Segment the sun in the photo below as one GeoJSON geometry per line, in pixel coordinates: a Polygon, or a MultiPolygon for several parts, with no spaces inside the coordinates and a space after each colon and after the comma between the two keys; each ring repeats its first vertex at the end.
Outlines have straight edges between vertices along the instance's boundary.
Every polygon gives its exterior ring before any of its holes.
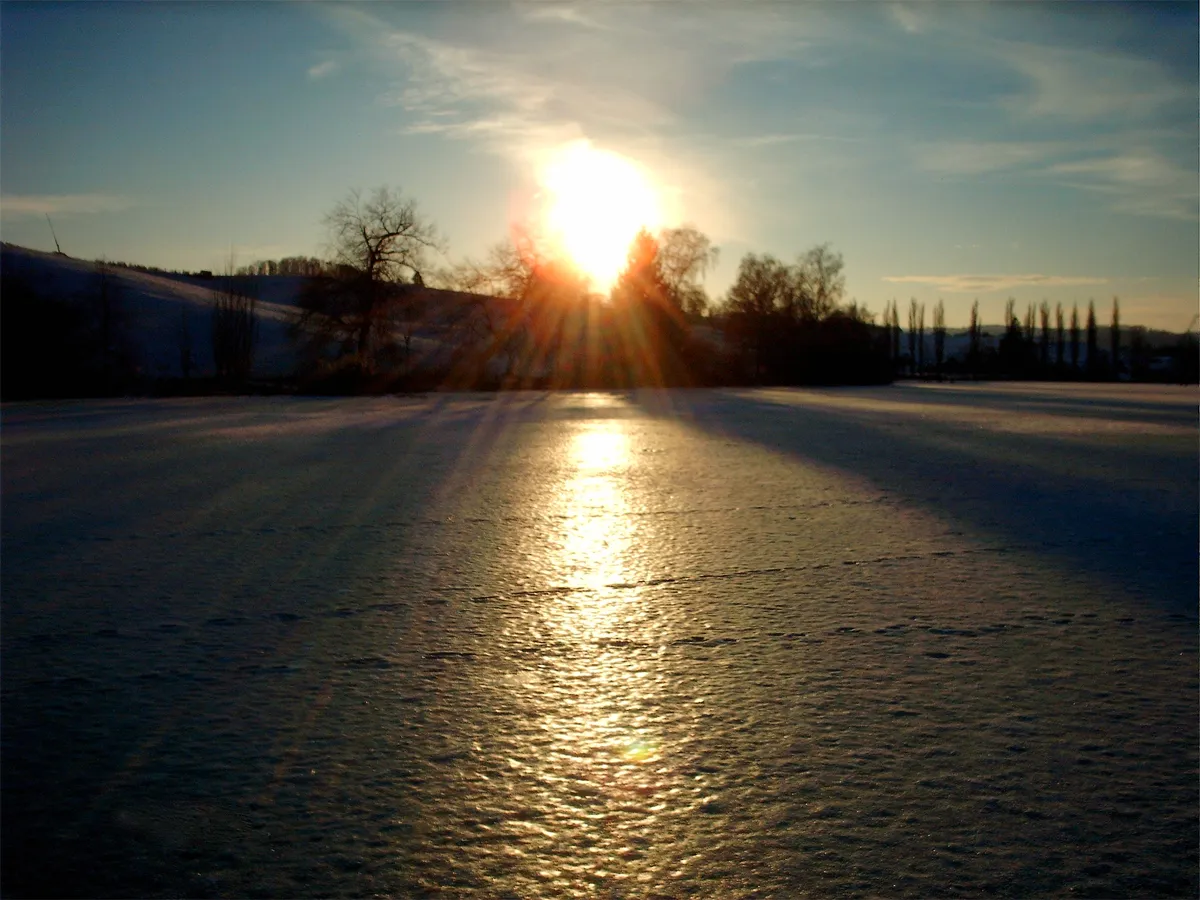
{"type": "Polygon", "coordinates": [[[640,229],[656,230],[661,222],[657,193],[642,169],[632,161],[616,153],[597,149],[584,139],[563,146],[553,153],[541,168],[539,179],[541,191],[543,227],[551,241],[590,279],[597,290],[608,290],[625,265],[631,242],[640,229]]]}

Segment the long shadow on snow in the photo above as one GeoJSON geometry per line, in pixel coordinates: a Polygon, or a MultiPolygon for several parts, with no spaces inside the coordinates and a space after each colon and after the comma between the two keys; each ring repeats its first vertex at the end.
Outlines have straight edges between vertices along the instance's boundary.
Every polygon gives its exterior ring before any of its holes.
{"type": "MultiPolygon", "coordinates": [[[[1179,442],[1180,450],[1131,447],[1078,439],[1004,433],[921,419],[913,414],[803,404],[806,391],[785,392],[775,401],[746,392],[673,392],[666,404],[650,393],[633,397],[652,414],[672,414],[710,432],[746,441],[871,480],[876,485],[956,520],[976,536],[992,536],[1006,546],[1034,551],[1046,559],[1110,581],[1152,606],[1193,616],[1198,587],[1196,556],[1200,527],[1196,517],[1197,477],[1194,443],[1179,442]]],[[[841,389],[821,394],[880,398],[878,390],[841,389]]],[[[896,401],[912,400],[911,395],[900,394],[896,401]]]]}
{"type": "Polygon", "coordinates": [[[1107,383],[1019,382],[981,385],[961,382],[957,384],[903,383],[884,388],[865,389],[874,396],[891,396],[893,402],[973,409],[1002,410],[1008,412],[1066,416],[1075,419],[1101,419],[1115,421],[1133,421],[1195,428],[1200,422],[1196,401],[1200,396],[1194,389],[1184,388],[1162,400],[1141,398],[1135,393],[1128,397],[1107,396],[1096,392],[1114,387],[1107,383]]]}

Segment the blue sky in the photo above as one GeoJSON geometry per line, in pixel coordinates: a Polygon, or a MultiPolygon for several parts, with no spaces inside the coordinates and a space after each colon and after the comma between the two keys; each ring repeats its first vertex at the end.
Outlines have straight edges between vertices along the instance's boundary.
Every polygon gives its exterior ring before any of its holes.
{"type": "Polygon", "coordinates": [[[66,252],[179,268],[220,268],[232,246],[238,260],[322,252],[322,215],[351,188],[391,184],[414,198],[447,238],[450,259],[479,255],[505,234],[540,161],[555,147],[579,137],[638,162],[658,186],[669,220],[696,224],[721,247],[721,262],[707,280],[711,295],[723,293],[747,250],[788,257],[826,240],[845,255],[848,292],[876,312],[892,299],[945,300],[949,324],[963,324],[976,297],[987,321],[999,321],[1005,300],[1097,303],[1105,318],[1116,293],[1126,321],[1181,330],[1196,312],[1200,263],[1197,8],[1195,4],[850,4],[619,2],[586,3],[218,4],[4,4],[0,9],[0,231],[6,241],[52,250],[43,213],[50,212],[66,252]]]}

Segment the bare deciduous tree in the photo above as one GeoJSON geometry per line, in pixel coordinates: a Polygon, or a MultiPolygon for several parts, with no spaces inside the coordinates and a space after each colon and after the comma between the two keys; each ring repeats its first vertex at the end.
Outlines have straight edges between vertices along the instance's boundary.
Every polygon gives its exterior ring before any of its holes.
{"type": "Polygon", "coordinates": [[[354,190],[326,216],[325,224],[329,230],[332,271],[312,278],[299,297],[300,314],[296,331],[320,347],[334,342],[342,353],[354,354],[365,372],[373,369],[378,351],[396,338],[390,329],[396,317],[394,307],[405,292],[396,290],[399,285],[422,284],[428,251],[442,248],[436,228],[419,213],[415,202],[399,192],[382,186],[366,197],[354,190]]]}
{"type": "Polygon", "coordinates": [[[428,250],[440,248],[436,228],[419,214],[415,201],[388,187],[376,188],[367,199],[357,190],[338,203],[326,217],[325,222],[331,233],[331,258],[336,266],[347,267],[375,282],[405,283],[420,275],[428,250]]]}
{"type": "Polygon", "coordinates": [[[251,373],[257,334],[257,293],[252,283],[233,274],[235,270],[231,260],[219,285],[213,289],[212,326],[212,349],[217,378],[235,384],[244,383],[251,373]]]}
{"type": "Polygon", "coordinates": [[[823,320],[833,313],[842,301],[845,290],[844,261],[842,255],[831,248],[829,244],[822,244],[814,247],[799,257],[795,268],[796,292],[798,297],[800,318],[807,319],[823,320]]]}
{"type": "Polygon", "coordinates": [[[709,267],[716,264],[720,251],[712,245],[709,238],[692,226],[685,225],[678,228],[664,230],[659,236],[657,262],[660,277],[670,301],[682,312],[689,315],[702,315],[708,308],[708,299],[701,283],[709,267]]]}
{"type": "Polygon", "coordinates": [[[464,306],[454,326],[454,342],[463,350],[471,346],[487,361],[497,360],[502,366],[502,379],[517,374],[528,375],[535,370],[544,374],[560,356],[564,327],[579,310],[587,294],[587,279],[571,263],[547,253],[545,247],[529,234],[519,231],[512,238],[494,245],[483,262],[468,259],[441,274],[441,281],[446,287],[477,297],[475,301],[464,306]],[[513,368],[522,364],[527,371],[515,373],[513,368]]]}
{"type": "Polygon", "coordinates": [[[732,316],[735,333],[740,341],[752,354],[753,376],[757,379],[762,373],[765,362],[765,351],[772,322],[780,315],[786,315],[793,305],[794,278],[788,266],[769,254],[760,255],[748,253],[740,261],[737,279],[727,293],[726,308],[732,316]]]}

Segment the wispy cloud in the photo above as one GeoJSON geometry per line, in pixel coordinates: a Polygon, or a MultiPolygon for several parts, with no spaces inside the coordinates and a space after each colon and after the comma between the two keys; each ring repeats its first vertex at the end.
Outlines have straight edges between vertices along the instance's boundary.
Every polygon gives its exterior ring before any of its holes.
{"type": "Polygon", "coordinates": [[[1106,195],[1113,210],[1127,214],[1195,222],[1200,213],[1200,188],[1194,167],[1185,166],[1151,145],[1152,134],[1131,133],[1091,137],[1065,141],[1015,142],[951,141],[939,144],[924,143],[914,146],[911,151],[918,168],[941,175],[968,177],[997,173],[1021,174],[1071,188],[1106,195]]]}
{"type": "Polygon", "coordinates": [[[588,28],[604,30],[608,27],[596,19],[585,14],[577,6],[543,3],[536,3],[522,8],[522,13],[527,20],[535,22],[555,22],[588,28]]]}
{"type": "Polygon", "coordinates": [[[952,175],[975,175],[1043,165],[1049,160],[1067,154],[1069,146],[1061,142],[980,141],[961,140],[938,143],[922,143],[913,148],[913,154],[918,166],[928,171],[952,175]]]}
{"type": "Polygon", "coordinates": [[[310,67],[307,71],[308,77],[313,80],[317,80],[328,76],[335,73],[339,67],[338,63],[334,60],[326,60],[310,67]]]}
{"type": "Polygon", "coordinates": [[[757,5],[748,9],[705,4],[686,16],[653,4],[588,4],[584,23],[571,6],[527,7],[525,16],[492,15],[450,20],[437,33],[421,33],[392,23],[387,8],[338,6],[327,11],[337,25],[397,79],[385,100],[403,110],[402,132],[469,141],[524,168],[537,165],[544,155],[564,142],[586,138],[606,149],[631,156],[655,174],[667,220],[698,219],[718,239],[740,231],[736,178],[714,159],[729,146],[727,138],[698,133],[686,124],[686,111],[739,66],[769,59],[795,59],[816,28],[807,9],[757,5]]]}
{"type": "Polygon", "coordinates": [[[374,50],[381,62],[400,66],[404,81],[391,99],[411,115],[410,130],[480,140],[490,150],[507,156],[528,157],[530,136],[576,132],[595,139],[599,131],[628,136],[660,134],[679,126],[678,107],[696,97],[740,63],[790,54],[803,43],[805,16],[757,6],[751,12],[704,5],[701,15],[664,17],[657,4],[609,6],[605,4],[588,6],[586,14],[573,5],[534,5],[523,7],[524,16],[507,19],[488,17],[487,27],[460,21],[454,33],[432,36],[393,26],[370,8],[338,7],[331,11],[341,28],[374,50]],[[562,29],[567,22],[581,27],[562,29]]]}
{"type": "Polygon", "coordinates": [[[1028,287],[1068,287],[1106,284],[1109,280],[1101,277],[1079,276],[1062,276],[1039,274],[958,274],[954,275],[920,275],[884,276],[882,280],[889,283],[909,283],[929,286],[948,293],[985,293],[1005,291],[1028,287]]]}
{"type": "Polygon", "coordinates": [[[1194,222],[1200,214],[1200,190],[1195,169],[1189,170],[1146,147],[1124,153],[1060,163],[1050,167],[1049,172],[1085,189],[1110,195],[1117,210],[1137,215],[1146,215],[1194,222]]]}
{"type": "Polygon", "coordinates": [[[885,37],[872,34],[856,11],[811,6],[698,4],[685,15],[666,5],[555,2],[520,5],[513,12],[438,19],[427,32],[385,6],[340,5],[326,10],[330,18],[393,79],[380,90],[398,111],[400,131],[466,141],[523,166],[558,144],[582,138],[635,157],[671,183],[664,190],[686,201],[692,218],[700,205],[749,220],[744,182],[763,175],[740,163],[748,150],[778,151],[809,163],[825,150],[852,165],[870,165],[870,153],[842,153],[839,144],[866,135],[869,143],[879,120],[891,117],[922,129],[903,151],[916,169],[958,179],[1002,173],[1048,187],[1090,191],[1119,212],[1180,219],[1196,213],[1178,136],[1161,138],[1180,101],[1196,94],[1156,61],[1105,49],[1012,39],[1010,35],[1039,33],[1018,23],[1002,8],[980,5],[953,16],[928,15],[925,6],[888,6],[885,37]],[[963,78],[951,100],[961,99],[972,115],[945,117],[943,108],[924,119],[891,109],[871,109],[872,95],[863,91],[852,104],[821,103],[838,74],[811,75],[813,89],[790,106],[780,90],[764,89],[728,123],[712,126],[696,116],[717,85],[790,78],[819,54],[831,73],[842,65],[852,82],[897,45],[902,58],[926,52],[963,78]],[[1140,155],[1157,159],[1157,174],[1139,173],[1132,160],[1140,155]],[[836,113],[857,117],[844,128],[836,113]]]}
{"type": "Polygon", "coordinates": [[[910,34],[918,34],[924,31],[925,22],[923,17],[916,12],[910,4],[892,3],[888,8],[891,17],[902,30],[910,34]]]}
{"type": "Polygon", "coordinates": [[[88,194],[30,195],[0,195],[0,214],[9,217],[19,217],[53,215],[82,215],[119,212],[132,208],[135,204],[131,198],[113,194],[94,193],[88,194]]]}
{"type": "MultiPolygon", "coordinates": [[[[983,140],[951,133],[945,141],[915,141],[908,150],[916,168],[948,177],[969,177],[998,173],[1037,178],[1044,183],[1105,195],[1111,209],[1127,214],[1194,221],[1198,214],[1194,135],[1179,131],[1177,124],[1194,118],[1198,91],[1158,60],[1099,46],[1095,47],[993,37],[988,25],[1012,24],[1006,10],[983,6],[962,8],[962,16],[928,20],[926,38],[944,40],[1018,79],[1013,89],[994,96],[995,121],[983,126],[992,133],[1004,128],[1020,138],[1013,140],[983,140]]],[[[1022,12],[1025,27],[1037,23],[1039,12],[1031,6],[1022,12]]],[[[890,7],[893,17],[903,26],[905,7],[890,7]]]]}
{"type": "Polygon", "coordinates": [[[1026,118],[1041,118],[1074,122],[1120,120],[1143,120],[1158,113],[1168,105],[1188,101],[1190,95],[1185,86],[1172,79],[1165,69],[1153,60],[1132,57],[1109,51],[1048,46],[1031,43],[1001,42],[995,45],[995,53],[1027,80],[1027,88],[1007,98],[1004,104],[1013,112],[1026,118]]]}
{"type": "Polygon", "coordinates": [[[854,137],[830,134],[810,133],[769,133],[735,138],[733,142],[737,146],[754,148],[806,142],[860,143],[862,139],[854,137]]]}
{"type": "Polygon", "coordinates": [[[1184,166],[1142,142],[1133,134],[1064,141],[1026,142],[988,142],[954,141],[941,144],[923,144],[913,148],[912,152],[920,169],[944,175],[969,177],[995,173],[1017,173],[1057,183],[1062,186],[1107,195],[1111,209],[1127,214],[1190,221],[1195,221],[1200,212],[1200,193],[1195,170],[1184,166]]]}

